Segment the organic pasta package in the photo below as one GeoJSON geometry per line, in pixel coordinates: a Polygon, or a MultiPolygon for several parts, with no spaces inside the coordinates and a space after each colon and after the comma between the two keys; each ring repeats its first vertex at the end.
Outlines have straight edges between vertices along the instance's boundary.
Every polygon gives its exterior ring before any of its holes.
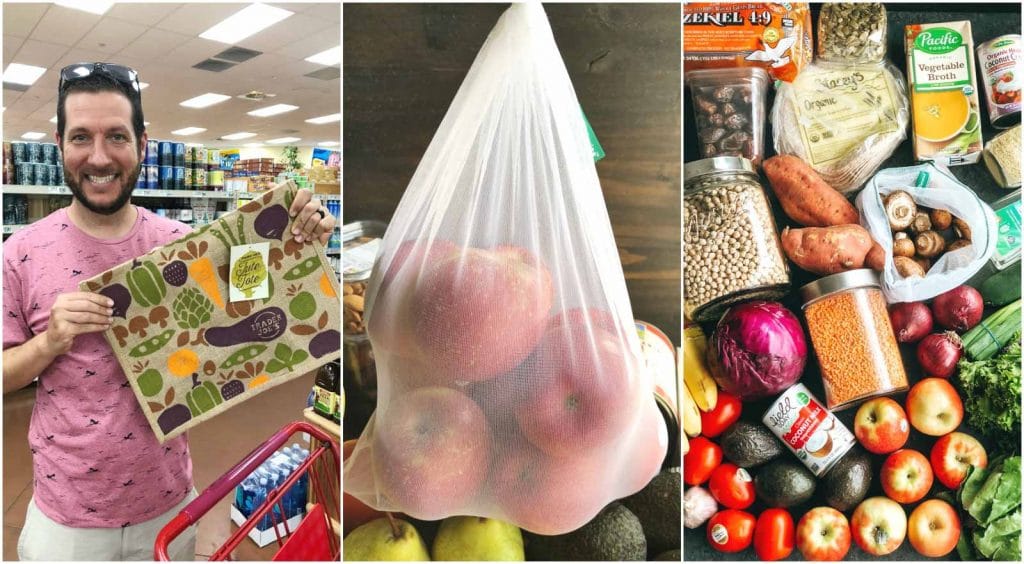
{"type": "Polygon", "coordinates": [[[686,2],[684,6],[683,25],[684,71],[712,68],[759,66],[768,72],[773,79],[792,82],[813,57],[810,11],[808,3],[762,3],[756,2],[724,3],[686,2]]]}
{"type": "Polygon", "coordinates": [[[659,470],[667,450],[668,431],[655,401],[652,375],[641,370],[640,344],[583,114],[540,3],[515,4],[504,13],[482,47],[409,184],[385,234],[365,295],[366,329],[376,358],[378,381],[377,408],[344,467],[344,491],[374,508],[430,521],[454,515],[498,518],[539,534],[561,534],[581,527],[610,502],[640,490],[659,470]]]}
{"type": "Polygon", "coordinates": [[[779,85],[771,115],[775,151],[780,154],[793,154],[805,161],[829,184],[844,194],[859,189],[906,137],[909,113],[905,84],[896,68],[888,62],[877,64],[837,63],[817,61],[805,69],[793,82],[779,85]]]}

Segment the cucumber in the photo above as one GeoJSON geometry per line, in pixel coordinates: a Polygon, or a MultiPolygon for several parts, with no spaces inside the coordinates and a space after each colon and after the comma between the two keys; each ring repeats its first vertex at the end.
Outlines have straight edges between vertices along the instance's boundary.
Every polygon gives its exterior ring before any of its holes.
{"type": "Polygon", "coordinates": [[[986,304],[997,307],[1005,305],[1021,298],[1021,261],[1018,261],[1005,269],[994,274],[981,283],[979,290],[983,297],[986,304]]]}

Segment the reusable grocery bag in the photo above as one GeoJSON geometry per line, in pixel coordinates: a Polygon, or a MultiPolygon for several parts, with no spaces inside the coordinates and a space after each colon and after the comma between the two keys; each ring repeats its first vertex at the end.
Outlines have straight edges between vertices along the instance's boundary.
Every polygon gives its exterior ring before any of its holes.
{"type": "Polygon", "coordinates": [[[874,240],[878,242],[885,252],[885,265],[881,278],[881,287],[889,303],[920,301],[929,299],[963,284],[982,268],[996,250],[998,222],[993,210],[977,196],[974,191],[957,180],[948,170],[927,163],[916,166],[885,169],[875,175],[857,197],[856,201],[862,220],[874,240]],[[947,210],[955,217],[962,219],[971,227],[971,246],[944,253],[929,269],[924,277],[903,278],[896,270],[893,260],[893,236],[882,199],[890,193],[901,189],[911,195],[917,205],[947,210]],[[928,173],[928,183],[924,186],[915,186],[921,172],[928,173]]]}
{"type": "Polygon", "coordinates": [[[298,188],[289,180],[234,211],[184,237],[81,283],[79,289],[107,295],[114,301],[114,324],[104,333],[158,439],[163,442],[268,389],[302,375],[338,357],[340,344],[340,309],[338,282],[319,241],[294,242],[288,209],[298,188]],[[231,246],[268,242],[270,247],[264,273],[270,289],[268,298],[230,302],[229,297],[229,267],[231,246]]]}
{"type": "Polygon", "coordinates": [[[541,5],[515,4],[503,14],[485,42],[418,167],[387,230],[367,290],[367,326],[378,369],[378,406],[345,466],[344,490],[372,507],[430,520],[458,514],[497,518],[541,534],[557,534],[581,527],[609,502],[640,490],[658,471],[666,452],[667,430],[654,399],[652,378],[640,369],[638,340],[622,271],[581,110],[541,5]]]}

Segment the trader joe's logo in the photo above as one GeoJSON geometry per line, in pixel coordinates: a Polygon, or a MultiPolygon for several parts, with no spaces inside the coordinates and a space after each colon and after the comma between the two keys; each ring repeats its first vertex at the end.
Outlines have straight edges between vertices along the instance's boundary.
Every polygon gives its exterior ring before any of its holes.
{"type": "Polygon", "coordinates": [[[960,47],[963,43],[963,39],[961,35],[952,29],[939,27],[923,31],[917,36],[914,42],[915,48],[929,54],[942,54],[950,52],[960,47]]]}

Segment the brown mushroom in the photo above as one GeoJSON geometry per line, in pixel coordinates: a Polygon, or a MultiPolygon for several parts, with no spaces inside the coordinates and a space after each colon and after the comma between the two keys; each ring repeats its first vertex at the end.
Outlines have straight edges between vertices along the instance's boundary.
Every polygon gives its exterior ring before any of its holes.
{"type": "Polygon", "coordinates": [[[128,329],[131,334],[136,334],[140,337],[146,337],[146,329],[150,324],[145,316],[135,316],[129,322],[128,329]]]}
{"type": "Polygon", "coordinates": [[[897,256],[893,260],[896,269],[899,275],[904,278],[917,277],[924,277],[926,271],[915,260],[907,257],[897,256]]]}
{"type": "Polygon", "coordinates": [[[125,347],[127,343],[126,338],[130,335],[129,331],[125,326],[121,325],[116,326],[112,327],[112,331],[117,340],[120,347],[125,347]]]}
{"type": "Polygon", "coordinates": [[[945,247],[945,240],[937,231],[924,231],[915,237],[914,244],[918,255],[928,259],[936,257],[944,251],[945,247]]]}
{"type": "Polygon", "coordinates": [[[930,268],[932,263],[929,259],[917,256],[912,259],[926,274],[930,268]]]}
{"type": "Polygon", "coordinates": [[[945,250],[948,253],[963,248],[968,247],[972,244],[970,241],[963,239],[957,239],[948,245],[945,250]]]}
{"type": "Polygon", "coordinates": [[[910,229],[913,233],[918,234],[923,233],[932,229],[930,218],[928,213],[919,211],[915,215],[910,225],[910,229]]]}
{"type": "Polygon", "coordinates": [[[906,229],[914,218],[917,211],[916,205],[910,194],[902,190],[897,190],[886,196],[883,203],[890,227],[894,231],[900,231],[906,229]]]}
{"type": "Polygon", "coordinates": [[[164,328],[167,326],[167,320],[170,315],[169,310],[163,306],[158,306],[149,313],[148,319],[151,324],[159,325],[159,327],[164,328]]]}
{"type": "Polygon", "coordinates": [[[971,241],[972,239],[970,226],[962,219],[954,217],[952,221],[953,225],[954,231],[960,239],[971,241]]]}
{"type": "Polygon", "coordinates": [[[916,251],[913,241],[909,237],[905,232],[897,232],[894,237],[893,246],[893,254],[896,256],[913,257],[916,251]]]}
{"type": "Polygon", "coordinates": [[[937,209],[933,209],[929,214],[929,216],[933,229],[937,231],[941,231],[949,228],[952,223],[952,217],[951,213],[945,210],[937,209]]]}

